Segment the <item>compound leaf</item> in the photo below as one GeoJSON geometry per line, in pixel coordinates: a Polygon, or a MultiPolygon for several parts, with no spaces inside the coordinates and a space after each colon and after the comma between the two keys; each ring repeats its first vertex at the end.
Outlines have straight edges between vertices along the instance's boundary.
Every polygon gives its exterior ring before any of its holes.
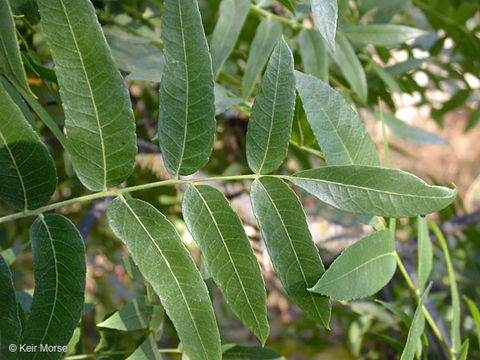
{"type": "Polygon", "coordinates": [[[320,33],[327,42],[331,49],[335,49],[335,40],[337,24],[338,13],[338,9],[337,0],[311,0],[312,10],[319,29],[320,33]]]}
{"type": "Polygon", "coordinates": [[[288,145],[291,133],[296,94],[295,89],[295,79],[293,71],[293,56],[286,42],[282,39],[277,45],[272,55],[253,105],[251,117],[248,123],[248,128],[246,140],[246,150],[249,167],[256,173],[267,174],[279,167],[287,155],[288,145]]]}
{"type": "Polygon", "coordinates": [[[377,292],[389,282],[393,275],[396,268],[395,245],[393,234],[390,230],[384,230],[372,234],[360,240],[349,247],[336,259],[315,285],[309,290],[315,293],[326,295],[338,300],[350,300],[362,298],[369,296],[377,292]]]}
{"type": "Polygon", "coordinates": [[[372,24],[366,25],[352,26],[342,31],[350,40],[360,44],[371,44],[377,46],[393,46],[402,44],[408,40],[417,38],[426,35],[426,31],[419,29],[401,25],[385,24],[372,24]]]}
{"type": "Polygon", "coordinates": [[[224,195],[218,190],[209,186],[190,186],[185,193],[183,203],[183,213],[185,221],[190,232],[199,245],[205,260],[209,272],[219,287],[227,303],[233,311],[256,336],[264,344],[268,336],[269,330],[267,317],[265,285],[258,262],[253,252],[238,215],[233,211],[224,195]]]}
{"type": "Polygon", "coordinates": [[[89,190],[96,191],[119,185],[132,173],[137,150],[134,118],[128,91],[122,77],[118,71],[98,22],[93,4],[87,0],[39,0],[38,4],[42,20],[42,26],[51,49],[65,114],[65,125],[67,133],[67,144],[71,161],[79,179],[89,190]]]}
{"type": "Polygon", "coordinates": [[[212,35],[210,47],[214,77],[217,77],[220,72],[223,65],[233,50],[251,6],[250,0],[222,0],[219,10],[219,17],[212,35]]]}
{"type": "Polygon", "coordinates": [[[83,309],[86,273],[85,249],[82,237],[71,221],[61,215],[51,214],[52,215],[41,216],[33,223],[30,232],[34,262],[35,289],[31,306],[31,313],[27,321],[21,343],[38,346],[34,352],[21,352],[22,359],[59,359],[64,354],[60,351],[42,351],[41,345],[51,345],[66,346],[78,324],[83,309]]]}
{"type": "Polygon", "coordinates": [[[328,329],[329,325],[331,308],[329,298],[318,294],[311,293],[307,289],[315,284],[324,272],[324,268],[317,249],[312,239],[301,203],[293,191],[281,179],[266,176],[254,181],[251,188],[251,200],[255,216],[258,221],[269,254],[276,272],[291,299],[310,317],[328,329]]]}
{"type": "Polygon", "coordinates": [[[143,201],[134,199],[126,200],[122,197],[115,200],[111,203],[107,212],[109,224],[115,235],[125,243],[139,269],[158,295],[166,311],[176,328],[185,351],[191,360],[221,360],[220,337],[213,310],[206,286],[199,272],[174,227],[160,212],[151,205],[143,201]]]}
{"type": "Polygon", "coordinates": [[[19,108],[13,101],[0,81],[0,197],[9,205],[20,210],[33,210],[46,204],[56,189],[56,170],[52,159],[46,147],[42,142],[39,136],[27,121],[19,108]]]}
{"type": "Polygon", "coordinates": [[[359,117],[341,95],[324,82],[312,76],[296,71],[296,86],[303,103],[307,118],[324,154],[326,161],[329,165],[350,165],[354,164],[379,166],[379,160],[375,145],[359,117]]]}
{"type": "Polygon", "coordinates": [[[2,300],[2,305],[0,308],[0,355],[2,359],[10,360],[16,359],[16,354],[9,349],[9,345],[18,345],[20,338],[22,329],[18,312],[19,308],[13,283],[12,276],[8,264],[0,254],[0,297],[2,300]]]}
{"type": "Polygon", "coordinates": [[[245,71],[242,81],[242,97],[245,99],[250,96],[261,73],[282,33],[282,25],[277,21],[268,16],[262,21],[258,27],[250,48],[245,71]]]}
{"type": "Polygon", "coordinates": [[[419,216],[436,212],[444,208],[454,201],[458,191],[438,186],[430,186],[418,177],[400,170],[375,167],[353,165],[355,166],[328,166],[316,169],[307,170],[296,174],[288,179],[292,182],[328,204],[341,210],[347,212],[373,216],[381,216],[397,218],[419,216]]]}
{"type": "Polygon", "coordinates": [[[174,176],[183,175],[189,175],[195,172],[206,164],[212,151],[215,131],[215,114],[214,85],[211,61],[198,7],[197,0],[166,0],[163,7],[162,26],[162,37],[164,45],[165,65],[160,88],[159,141],[167,170],[174,176]]]}

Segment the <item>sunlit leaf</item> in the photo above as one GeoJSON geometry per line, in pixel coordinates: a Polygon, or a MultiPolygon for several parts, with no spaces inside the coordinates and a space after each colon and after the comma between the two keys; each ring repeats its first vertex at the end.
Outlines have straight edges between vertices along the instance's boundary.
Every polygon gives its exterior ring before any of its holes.
{"type": "Polygon", "coordinates": [[[192,174],[205,165],[209,159],[213,146],[215,127],[214,85],[211,61],[198,7],[197,0],[165,0],[162,18],[162,37],[164,45],[165,67],[161,83],[160,91],[159,140],[163,158],[167,170],[174,176],[192,174]]]}
{"type": "Polygon", "coordinates": [[[335,42],[336,32],[338,13],[338,9],[337,0],[311,0],[312,10],[320,32],[323,37],[327,42],[331,49],[335,49],[335,42]]]}
{"type": "Polygon", "coordinates": [[[295,193],[281,180],[273,177],[266,176],[254,181],[251,188],[251,200],[255,216],[258,221],[269,254],[276,272],[289,296],[305,313],[317,322],[328,328],[329,326],[331,308],[328,297],[308,292],[307,288],[313,286],[324,272],[324,268],[317,249],[313,241],[306,221],[306,217],[301,204],[295,193]]]}
{"type": "Polygon", "coordinates": [[[443,187],[427,185],[424,181],[413,175],[400,170],[366,166],[329,166],[300,172],[289,178],[291,182],[309,192],[324,202],[343,211],[373,216],[381,216],[398,218],[419,216],[436,212],[444,208],[454,201],[457,191],[443,187]]]}
{"type": "Polygon", "coordinates": [[[393,46],[402,44],[409,40],[418,38],[427,34],[427,32],[423,30],[402,25],[386,24],[371,24],[367,25],[352,26],[342,31],[348,38],[355,42],[362,44],[370,44],[378,46],[393,46]]]}
{"type": "Polygon", "coordinates": [[[474,320],[475,325],[477,334],[478,345],[480,346],[480,312],[476,304],[469,298],[465,296],[464,297],[465,301],[467,304],[471,314],[474,320]]]}
{"type": "Polygon", "coordinates": [[[362,298],[372,295],[377,292],[389,282],[393,275],[396,268],[395,243],[393,235],[390,230],[382,230],[374,233],[360,240],[349,247],[337,258],[314,286],[309,290],[313,292],[329,296],[338,300],[350,300],[362,298]]]}
{"type": "Polygon", "coordinates": [[[293,115],[295,104],[295,79],[293,71],[293,56],[286,42],[282,39],[277,45],[272,55],[253,105],[251,117],[248,123],[248,129],[246,137],[246,150],[249,167],[256,173],[267,174],[279,167],[287,155],[288,143],[291,134],[293,115]]]}
{"type": "Polygon", "coordinates": [[[81,235],[71,221],[61,215],[54,214],[39,217],[33,224],[30,231],[34,262],[35,289],[31,306],[31,313],[27,321],[23,335],[22,344],[37,345],[34,352],[23,352],[21,358],[26,359],[40,358],[45,359],[58,359],[64,354],[58,351],[46,352],[41,349],[40,344],[66,346],[71,338],[79,322],[83,307],[86,273],[85,247],[81,235]]]}
{"type": "Polygon", "coordinates": [[[245,233],[240,219],[230,206],[223,193],[213,187],[205,186],[190,186],[185,193],[183,203],[183,213],[185,221],[190,232],[199,245],[205,260],[209,272],[220,289],[227,303],[232,310],[255,335],[264,344],[268,336],[269,330],[267,315],[265,286],[259,265],[245,233]]]}
{"type": "Polygon", "coordinates": [[[118,311],[113,314],[104,321],[96,325],[99,327],[108,328],[126,331],[130,331],[148,328],[151,316],[153,311],[153,307],[147,303],[145,297],[137,297],[118,311]]]}
{"type": "Polygon", "coordinates": [[[190,255],[181,240],[173,225],[156,209],[151,205],[141,200],[118,198],[111,203],[107,212],[109,224],[116,236],[124,242],[145,279],[149,282],[159,297],[169,317],[175,326],[186,353],[192,360],[221,360],[220,338],[211,302],[204,282],[190,255]]]}
{"type": "Polygon", "coordinates": [[[51,50],[62,98],[70,159],[79,178],[84,185],[91,190],[99,191],[118,185],[128,177],[133,170],[136,152],[136,140],[134,119],[128,91],[121,76],[116,67],[96,16],[94,7],[89,0],[39,0],[38,4],[42,21],[42,26],[51,50]]]}
{"type": "Polygon", "coordinates": [[[0,197],[9,205],[20,210],[35,209],[44,205],[49,201],[56,188],[56,172],[53,161],[46,147],[42,142],[39,136],[26,120],[22,112],[10,97],[0,81],[0,197]]]}
{"type": "Polygon", "coordinates": [[[423,292],[425,286],[430,275],[432,267],[433,253],[432,248],[432,244],[430,239],[427,221],[425,217],[418,217],[417,222],[417,240],[418,267],[417,290],[423,292]]]}
{"type": "Polygon", "coordinates": [[[314,29],[303,29],[298,36],[298,41],[302,58],[303,69],[306,74],[310,74],[325,82],[328,82],[328,74],[329,68],[327,44],[318,31],[314,29]]]}

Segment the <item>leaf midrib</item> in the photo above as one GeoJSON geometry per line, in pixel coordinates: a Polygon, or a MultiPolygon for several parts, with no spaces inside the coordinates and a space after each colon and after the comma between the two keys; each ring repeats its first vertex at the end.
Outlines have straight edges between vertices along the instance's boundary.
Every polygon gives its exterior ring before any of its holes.
{"type": "Polygon", "coordinates": [[[24,210],[26,211],[28,208],[28,203],[27,194],[25,186],[22,175],[11,150],[3,135],[2,131],[0,131],[0,137],[6,148],[12,160],[13,164],[18,176],[22,188],[24,200],[24,210]]]}
{"type": "Polygon", "coordinates": [[[72,26],[63,0],[59,0],[61,4],[65,17],[68,26],[81,64],[82,70],[84,74],[87,86],[90,93],[90,99],[92,104],[99,133],[99,136],[101,147],[103,166],[103,190],[106,191],[107,189],[107,170],[105,148],[102,126],[101,125],[97,107],[95,102],[95,98],[93,92],[83,59],[82,52],[81,52],[72,26]]]}
{"type": "MultiPolygon", "coordinates": [[[[261,182],[261,180],[258,180],[258,183],[261,185],[273,206],[275,210],[289,241],[289,244],[295,256],[296,261],[301,271],[304,283],[308,288],[309,285],[306,278],[301,262],[300,262],[296,251],[293,245],[293,242],[291,238],[288,230],[278,209],[275,203],[271,197],[267,190],[261,182]]],[[[321,312],[318,308],[317,304],[313,295],[311,292],[307,291],[307,292],[311,298],[314,305],[317,313],[323,322],[323,317],[321,312]]]]}
{"type": "Polygon", "coordinates": [[[247,294],[244,285],[240,276],[237,270],[234,262],[231,256],[229,249],[226,244],[225,239],[212,212],[205,199],[201,193],[196,187],[197,186],[192,186],[198,194],[205,206],[214,224],[218,234],[222,240],[222,244],[227,252],[232,268],[233,268],[238,281],[240,284],[244,295],[250,309],[253,315],[259,331],[261,331],[262,326],[260,322],[257,317],[256,313],[253,308],[251,304],[250,299],[247,294]]]}
{"type": "Polygon", "coordinates": [[[184,303],[186,307],[193,326],[197,335],[197,337],[202,347],[203,353],[208,357],[208,353],[204,345],[192,313],[183,290],[168,261],[165,257],[162,251],[158,246],[153,237],[140,219],[130,206],[123,196],[120,196],[120,198],[127,208],[131,213],[135,219],[142,228],[162,258],[170,272],[171,276],[173,277],[182,297],[184,303]]]}

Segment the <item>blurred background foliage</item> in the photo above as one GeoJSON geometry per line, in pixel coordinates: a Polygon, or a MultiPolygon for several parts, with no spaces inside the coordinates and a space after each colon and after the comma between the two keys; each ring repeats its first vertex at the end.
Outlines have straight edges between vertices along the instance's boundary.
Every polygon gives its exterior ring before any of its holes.
{"type": "MultiPolygon", "coordinates": [[[[362,115],[371,134],[382,153],[382,129],[379,120],[379,103],[384,111],[393,166],[412,171],[433,183],[457,185],[460,195],[457,202],[433,217],[447,235],[460,293],[480,304],[480,131],[477,125],[480,119],[480,15],[479,0],[339,0],[338,41],[355,50],[332,53],[318,36],[310,31],[314,25],[308,0],[297,1],[294,15],[274,0],[257,0],[251,7],[233,51],[217,77],[217,131],[214,153],[204,172],[219,175],[249,173],[245,157],[245,135],[252,99],[242,99],[242,82],[251,47],[260,22],[268,15],[281,24],[283,34],[293,51],[297,69],[322,77],[343,94],[362,115]],[[406,25],[426,31],[425,36],[398,46],[380,46],[358,36],[355,26],[386,23],[406,25]],[[362,75],[369,88],[361,90],[362,75]]],[[[399,276],[372,299],[347,303],[335,302],[330,333],[316,325],[285,299],[286,295],[273,271],[251,212],[247,189],[244,185],[218,183],[241,216],[263,270],[268,290],[269,318],[272,330],[267,345],[290,359],[395,359],[405,342],[409,324],[416,306],[403,279],[399,276]]],[[[163,66],[162,43],[160,36],[162,0],[94,1],[98,16],[118,67],[128,82],[136,117],[139,151],[135,171],[126,184],[137,185],[168,178],[157,147],[158,88],[163,66]]],[[[88,266],[86,304],[81,324],[72,341],[70,354],[90,354],[96,349],[100,359],[125,359],[148,334],[144,328],[129,332],[96,326],[134,299],[139,303],[144,295],[151,295],[120,242],[114,238],[102,215],[110,200],[106,199],[87,205],[76,204],[61,210],[79,227],[86,241],[88,266]]],[[[14,12],[29,83],[52,117],[62,126],[63,118],[55,76],[35,3],[29,0],[10,0],[14,12]]],[[[327,266],[342,250],[369,231],[362,218],[341,213],[303,194],[311,231],[327,266]]],[[[24,307],[28,313],[33,285],[32,256],[27,242],[30,218],[0,226],[0,249],[12,265],[14,280],[24,307]]],[[[55,160],[60,182],[53,202],[87,194],[74,174],[69,161],[52,135],[17,96],[17,101],[31,122],[39,128],[55,160]]],[[[441,330],[448,339],[448,324],[452,316],[447,270],[439,243],[433,237],[435,258],[432,276],[434,283],[428,304],[441,330]]],[[[187,232],[181,216],[182,188],[162,187],[134,194],[161,210],[176,226],[201,268],[202,264],[198,250],[187,232]]],[[[214,302],[223,339],[227,343],[257,344],[252,336],[233,315],[205,273],[214,302]]],[[[301,139],[294,129],[288,158],[280,171],[287,173],[321,165],[322,161],[313,153],[320,148],[308,135],[301,139]]],[[[413,276],[416,263],[416,223],[405,218],[398,227],[398,251],[413,276]]],[[[478,328],[466,302],[462,300],[461,330],[464,338],[470,338],[470,359],[480,358],[478,328]]],[[[199,0],[206,34],[210,38],[218,20],[220,0],[199,0]]],[[[166,318],[158,335],[160,348],[176,348],[178,341],[172,326],[166,318]]],[[[446,358],[443,349],[427,331],[422,358],[435,359],[446,358]]],[[[150,309],[145,313],[149,321],[158,321],[163,317],[150,309]]],[[[0,202],[0,212],[6,214],[7,208],[0,202]]],[[[165,354],[163,358],[176,358],[174,354],[165,354]]],[[[372,39],[382,34],[370,34],[372,39]]],[[[8,90],[15,97],[15,89],[8,90]]]]}

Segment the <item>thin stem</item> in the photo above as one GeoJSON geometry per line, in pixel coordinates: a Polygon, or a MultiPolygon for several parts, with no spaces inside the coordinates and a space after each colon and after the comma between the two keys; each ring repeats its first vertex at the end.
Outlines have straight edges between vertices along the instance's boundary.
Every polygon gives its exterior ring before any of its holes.
{"type": "Polygon", "coordinates": [[[218,181],[245,180],[253,180],[259,176],[255,174],[248,175],[224,176],[205,178],[200,179],[182,180],[177,179],[165,180],[146,184],[111,190],[99,192],[71,199],[55,203],[41,207],[35,210],[28,210],[5,216],[0,218],[0,224],[22,218],[33,216],[37,216],[45,212],[72,205],[78,203],[90,202],[96,199],[107,197],[118,196],[127,193],[148,189],[171,185],[187,185],[196,183],[218,181]]]}
{"type": "MultiPolygon", "coordinates": [[[[441,334],[438,328],[425,305],[424,304],[422,308],[425,318],[429,324],[434,334],[438,339],[442,345],[447,351],[451,359],[455,359],[454,355],[441,334]]],[[[403,276],[417,303],[420,303],[420,297],[413,282],[410,277],[401,259],[396,252],[396,258],[398,267],[403,276]]]]}
{"type": "Polygon", "coordinates": [[[295,142],[291,140],[290,139],[289,143],[294,146],[314,156],[323,160],[325,160],[324,156],[322,152],[306,146],[298,144],[295,142]]]}
{"type": "Polygon", "coordinates": [[[256,5],[252,4],[250,8],[251,12],[261,17],[269,17],[278,21],[290,27],[295,30],[298,29],[304,28],[305,27],[301,24],[297,22],[274,14],[267,11],[256,5]]]}

